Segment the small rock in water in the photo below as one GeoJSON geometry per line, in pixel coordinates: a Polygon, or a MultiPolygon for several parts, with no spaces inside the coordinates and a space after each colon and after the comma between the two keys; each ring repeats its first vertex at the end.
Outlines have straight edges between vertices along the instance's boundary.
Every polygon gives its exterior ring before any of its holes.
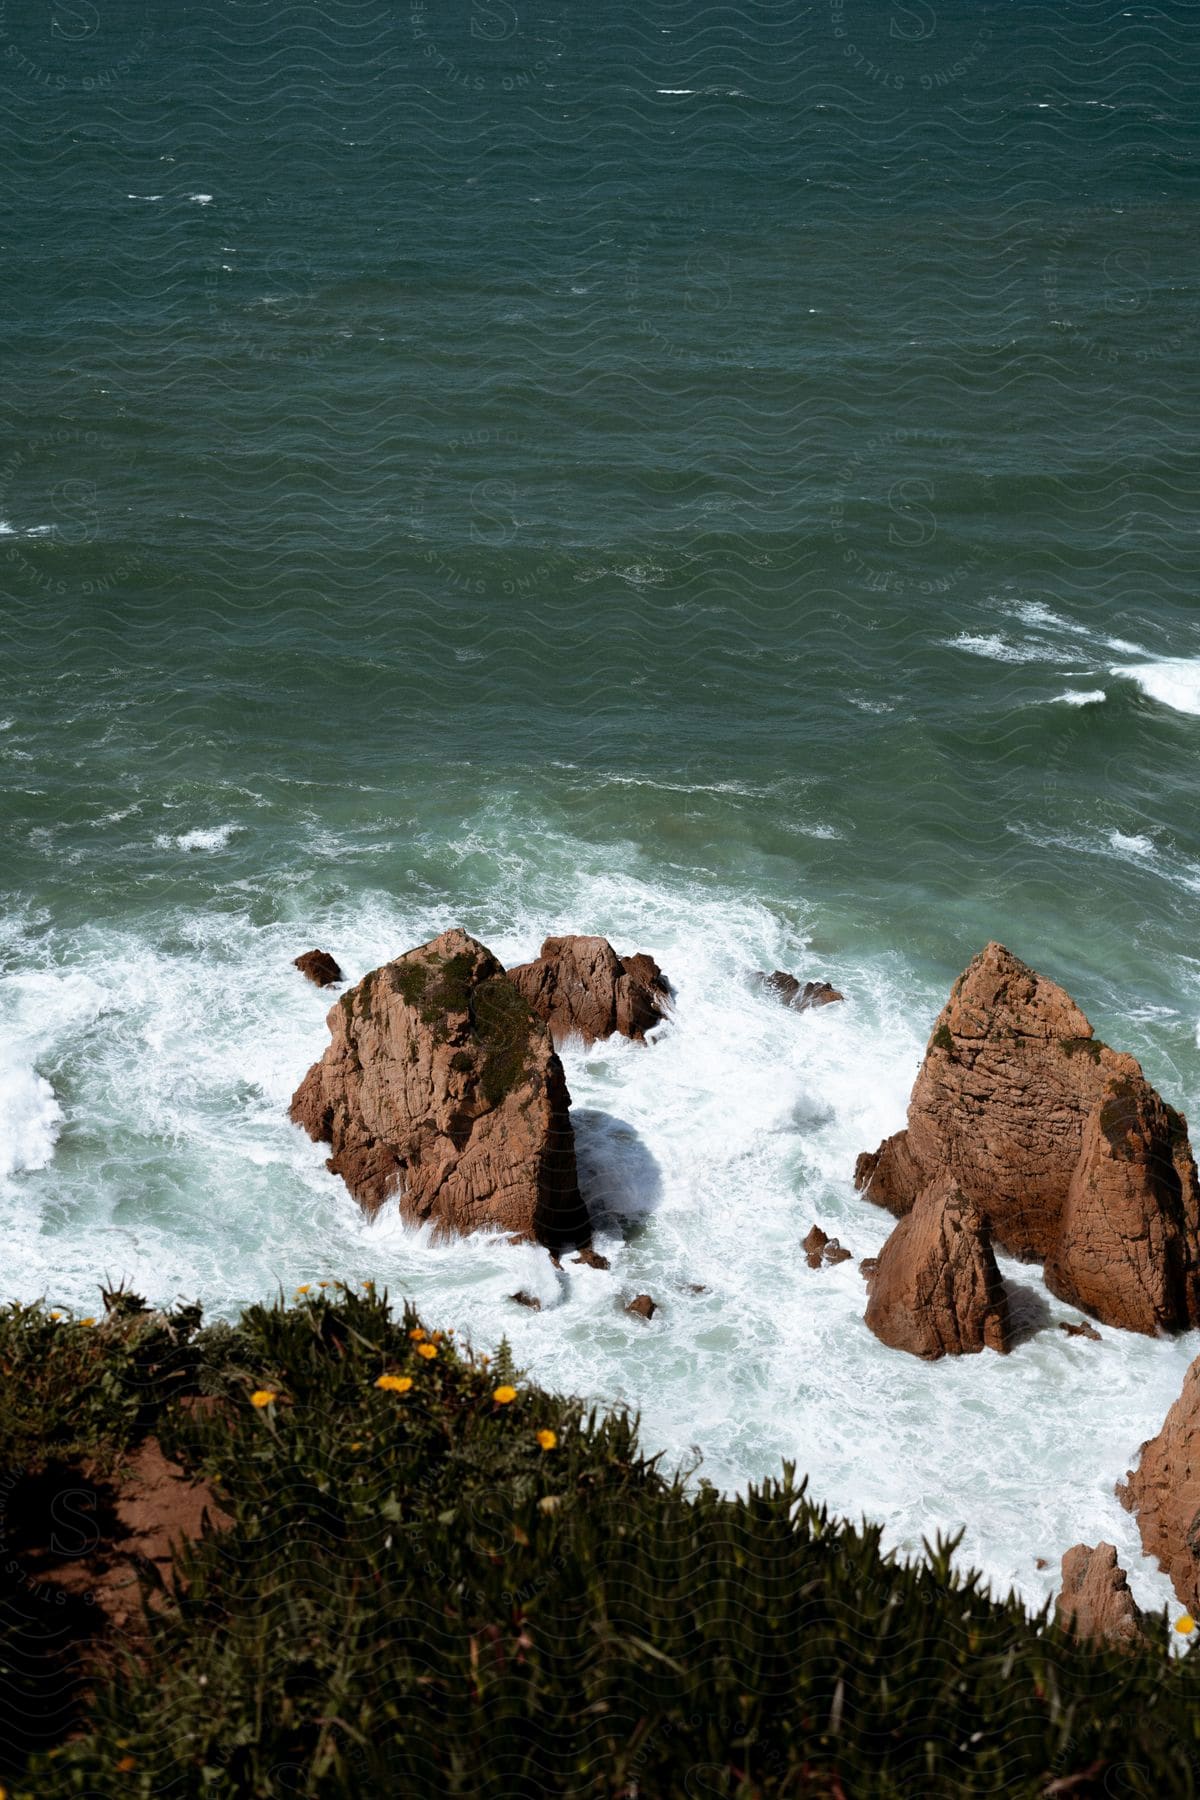
{"type": "Polygon", "coordinates": [[[540,1299],[524,1290],[519,1291],[507,1297],[516,1304],[535,1311],[542,1311],[542,1304],[540,1299]]]}
{"type": "Polygon", "coordinates": [[[312,982],[319,987],[324,987],[341,982],[344,978],[342,970],[331,954],[321,949],[312,949],[294,959],[294,966],[312,982]]]}
{"type": "Polygon", "coordinates": [[[879,1256],[873,1256],[862,1259],[859,1265],[861,1274],[868,1283],[872,1280],[878,1269],[879,1263],[879,1256]]]}
{"type": "Polygon", "coordinates": [[[1043,1557],[1039,1556],[1035,1558],[1035,1567],[1040,1570],[1043,1570],[1049,1566],[1047,1559],[1043,1557]]]}
{"type": "Polygon", "coordinates": [[[626,1305],[625,1311],[630,1314],[647,1320],[651,1320],[657,1310],[657,1305],[649,1295],[641,1294],[626,1305]]]}
{"type": "Polygon", "coordinates": [[[1101,1334],[1087,1321],[1072,1322],[1060,1321],[1059,1328],[1068,1335],[1074,1337],[1081,1337],[1101,1342],[1101,1334]]]}
{"type": "Polygon", "coordinates": [[[609,1260],[589,1246],[584,1246],[573,1259],[574,1263],[590,1267],[602,1271],[607,1271],[610,1267],[609,1260]]]}
{"type": "Polygon", "coordinates": [[[844,1000],[844,995],[826,981],[808,981],[802,984],[794,975],[782,970],[771,972],[757,971],[753,978],[756,985],[780,999],[783,1004],[799,1011],[844,1000]]]}
{"type": "Polygon", "coordinates": [[[822,1265],[833,1265],[852,1259],[852,1253],[841,1245],[837,1238],[830,1238],[818,1225],[814,1224],[802,1242],[809,1268],[816,1268],[822,1265]]]}

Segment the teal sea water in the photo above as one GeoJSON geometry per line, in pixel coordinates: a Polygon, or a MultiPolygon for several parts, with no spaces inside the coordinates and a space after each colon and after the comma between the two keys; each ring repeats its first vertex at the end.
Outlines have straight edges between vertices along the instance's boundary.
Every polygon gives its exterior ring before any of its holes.
{"type": "Polygon", "coordinates": [[[795,1459],[833,1506],[885,1519],[895,1544],[965,1524],[964,1555],[1040,1600],[1069,1543],[1114,1540],[1144,1600],[1167,1596],[1110,1490],[1175,1394],[1196,1341],[1066,1340],[1035,1270],[1009,1268],[1030,1334],[1014,1355],[926,1369],[866,1333],[857,1265],[809,1272],[798,1242],[815,1219],[862,1255],[878,1249],[889,1221],[852,1192],[853,1157],[898,1126],[931,1022],[958,970],[992,936],[1067,985],[1106,1039],[1136,1052],[1171,1102],[1200,1114],[1200,666],[1197,291],[1200,22],[1184,4],[853,4],[416,4],[32,5],[0,5],[5,377],[0,393],[0,1192],[7,1295],[92,1309],[103,1275],[223,1313],[306,1280],[372,1277],[485,1343],[507,1331],[524,1366],[551,1383],[642,1408],[646,1440],[732,1486],[795,1459]],[[567,1052],[582,1170],[613,1269],[555,1272],[534,1251],[481,1242],[433,1247],[388,1219],[370,1227],[284,1115],[291,1090],[325,1041],[324,1002],[289,966],[311,944],[331,948],[352,977],[455,922],[517,961],[553,930],[597,931],[657,955],[679,990],[675,1019],[654,1044],[567,1052]],[[749,970],[777,966],[836,981],[847,1005],[797,1019],[749,991],[749,970]],[[663,1302],[650,1328],[620,1311],[641,1290],[663,1302]],[[507,1302],[519,1286],[543,1296],[540,1315],[507,1302]]]}

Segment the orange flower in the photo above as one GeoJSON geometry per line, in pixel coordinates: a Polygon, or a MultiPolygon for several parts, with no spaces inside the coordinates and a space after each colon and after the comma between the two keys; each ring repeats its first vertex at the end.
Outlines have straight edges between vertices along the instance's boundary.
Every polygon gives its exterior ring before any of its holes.
{"type": "Polygon", "coordinates": [[[438,1346],[433,1343],[428,1342],[417,1345],[417,1354],[425,1360],[431,1360],[436,1358],[438,1354],[438,1346]]]}
{"type": "Polygon", "coordinates": [[[503,1384],[494,1389],[492,1397],[495,1403],[502,1406],[510,1404],[517,1398],[517,1390],[513,1385],[503,1384]]]}
{"type": "Polygon", "coordinates": [[[305,1283],[297,1287],[295,1291],[295,1296],[300,1297],[306,1295],[310,1290],[310,1284],[305,1283]]]}
{"type": "Polygon", "coordinates": [[[414,1342],[421,1342],[426,1338],[427,1334],[424,1328],[418,1326],[409,1332],[410,1339],[414,1342]]]}
{"type": "Polygon", "coordinates": [[[274,1403],[278,1396],[276,1391],[264,1389],[260,1389],[253,1392],[250,1397],[250,1402],[255,1408],[260,1409],[267,1407],[274,1403]]]}
{"type": "Polygon", "coordinates": [[[116,1771],[120,1773],[127,1773],[133,1770],[136,1766],[136,1759],[133,1755],[126,1754],[119,1759],[114,1766],[116,1771]]]}
{"type": "Polygon", "coordinates": [[[537,1432],[537,1441],[542,1451],[547,1452],[554,1450],[558,1443],[557,1435],[552,1429],[544,1428],[537,1432]]]}
{"type": "Polygon", "coordinates": [[[387,1373],[380,1376],[375,1383],[376,1389],[403,1394],[409,1392],[414,1384],[411,1377],[387,1373]]]}

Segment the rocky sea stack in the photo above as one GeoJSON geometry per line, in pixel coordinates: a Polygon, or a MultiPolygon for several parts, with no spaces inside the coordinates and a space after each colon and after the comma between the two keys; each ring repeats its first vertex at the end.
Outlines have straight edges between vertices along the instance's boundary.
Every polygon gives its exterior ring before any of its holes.
{"type": "Polygon", "coordinates": [[[462,930],[452,930],[372,972],[339,999],[326,1016],[333,1041],[304,1078],[291,1103],[291,1118],[316,1140],[332,1145],[328,1166],[370,1212],[394,1196],[406,1218],[460,1234],[488,1226],[556,1248],[587,1242],[591,1233],[578,1183],[567,1084],[548,1032],[490,950],[462,930]]]}
{"type": "Polygon", "coordinates": [[[1039,975],[995,942],[968,966],[936,1024],[909,1105],[907,1127],[858,1160],[855,1183],[870,1198],[903,1218],[933,1181],[949,1175],[977,1209],[997,1246],[1022,1260],[1044,1261],[1047,1284],[1058,1297],[1109,1323],[1148,1334],[1182,1330],[1200,1323],[1200,1197],[1185,1119],[1161,1099],[1134,1058],[1099,1042],[1085,1016],[1060,986],[1039,975]]]}
{"type": "Polygon", "coordinates": [[[1118,1498],[1136,1515],[1144,1551],[1156,1558],[1171,1580],[1177,1596],[1188,1608],[1200,1612],[1200,1356],[1187,1369],[1180,1394],[1171,1407],[1159,1433],[1141,1446],[1139,1465],[1117,1487],[1118,1498]]]}

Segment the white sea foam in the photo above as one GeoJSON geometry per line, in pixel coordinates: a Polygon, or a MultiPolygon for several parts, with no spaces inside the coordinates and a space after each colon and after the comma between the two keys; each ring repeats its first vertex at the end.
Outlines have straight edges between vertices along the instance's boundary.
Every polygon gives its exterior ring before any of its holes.
{"type": "Polygon", "coordinates": [[[155,841],[159,848],[176,848],[186,851],[218,851],[225,848],[234,834],[242,828],[233,822],[206,828],[196,828],[180,834],[159,834],[155,841]]]}
{"type": "Polygon", "coordinates": [[[44,1169],[50,1161],[63,1119],[62,1109],[49,1082],[31,1067],[6,1058],[0,1061],[0,1179],[11,1177],[14,1173],[44,1169]]]}
{"type": "Polygon", "coordinates": [[[225,910],[159,918],[150,937],[107,923],[8,944],[0,991],[0,1030],[70,1082],[72,1120],[91,1154],[20,1175],[6,1195],[6,1295],[93,1309],[98,1279],[125,1277],[154,1300],[196,1295],[217,1315],[306,1280],[370,1277],[485,1346],[508,1334],[519,1365],[547,1384],[640,1409],[644,1442],[674,1462],[702,1449],[702,1472],[726,1488],[761,1478],[793,1458],[834,1509],[885,1521],[889,1545],[918,1554],[922,1535],[966,1525],[962,1557],[1039,1603],[1053,1591],[1061,1551],[1079,1539],[1114,1541],[1140,1600],[1158,1605],[1170,1591],[1141,1556],[1135,1527],[1111,1487],[1164,1417],[1196,1345],[1105,1331],[1099,1345],[1065,1339],[1038,1271],[1006,1264],[1022,1316],[1043,1324],[1006,1359],[987,1354],[930,1365],[883,1348],[863,1326],[864,1287],[856,1263],[809,1271],[798,1244],[814,1220],[862,1256],[878,1251],[893,1222],[852,1190],[854,1155],[898,1127],[942,991],[923,984],[899,955],[812,955],[801,926],[714,882],[641,881],[585,845],[522,833],[465,832],[452,848],[447,884],[476,898],[403,907],[383,894],[265,927],[225,910]],[[646,1047],[619,1041],[565,1051],[582,1173],[611,1270],[551,1266],[543,1253],[490,1237],[436,1245],[389,1213],[372,1225],[285,1115],[290,1092],[327,1040],[322,997],[290,968],[298,948],[327,943],[352,979],[458,918],[510,963],[530,955],[546,932],[586,929],[658,955],[677,987],[674,1015],[646,1047]],[[749,970],[777,966],[838,982],[846,1004],[798,1015],[750,988],[749,970]],[[649,1326],[624,1314],[622,1301],[648,1291],[662,1308],[649,1326]],[[507,1297],[522,1287],[542,1298],[540,1314],[514,1306],[507,1297]]]}
{"type": "Polygon", "coordinates": [[[6,520],[0,519],[0,537],[16,535],[15,528],[6,520]]]}
{"type": "Polygon", "coordinates": [[[1144,834],[1127,835],[1115,830],[1109,834],[1109,841],[1113,848],[1121,852],[1139,856],[1153,855],[1155,847],[1152,840],[1144,834]]]}
{"type": "Polygon", "coordinates": [[[1064,704],[1074,707],[1082,707],[1105,702],[1107,698],[1106,690],[1100,689],[1068,691],[1053,697],[1053,703],[1064,704]]]}
{"type": "Polygon", "coordinates": [[[1128,665],[1117,665],[1110,670],[1113,675],[1131,680],[1151,699],[1171,709],[1185,714],[1200,715],[1200,658],[1188,659],[1178,658],[1128,665]]]}
{"type": "Polygon", "coordinates": [[[211,203],[214,197],[211,193],[202,193],[198,192],[189,194],[186,197],[188,201],[202,205],[206,205],[211,203]]]}
{"type": "Polygon", "coordinates": [[[983,658],[1009,664],[1072,663],[1078,661],[1078,653],[1066,651],[1046,642],[1030,640],[1014,643],[995,633],[976,633],[962,632],[952,639],[942,640],[946,647],[955,648],[983,658]]]}

